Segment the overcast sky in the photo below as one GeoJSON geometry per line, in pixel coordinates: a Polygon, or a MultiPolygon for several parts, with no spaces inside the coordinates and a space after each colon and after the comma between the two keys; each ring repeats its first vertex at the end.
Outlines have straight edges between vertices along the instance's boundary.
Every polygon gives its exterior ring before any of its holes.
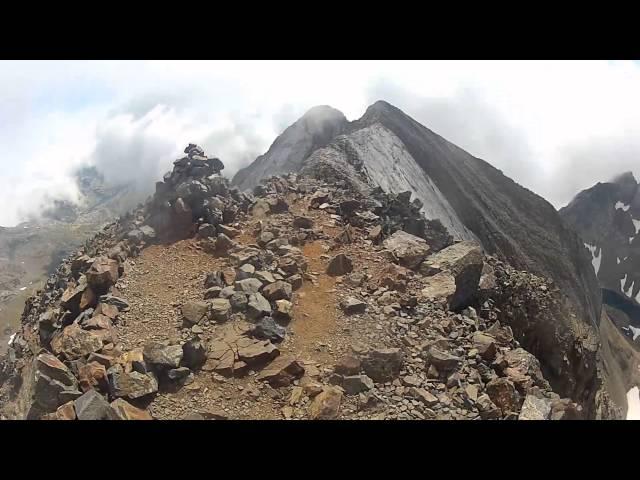
{"type": "Polygon", "coordinates": [[[26,62],[0,61],[0,202],[0,225],[14,225],[52,196],[78,197],[69,173],[80,164],[95,164],[113,182],[136,181],[149,186],[171,167],[171,163],[189,142],[201,143],[207,154],[219,156],[227,166],[225,173],[230,175],[268,149],[275,136],[312,106],[325,103],[342,111],[350,121],[359,117],[370,103],[384,98],[431,129],[475,155],[486,160],[523,185],[548,199],[558,208],[565,204],[581,189],[635,167],[640,150],[640,65],[634,62],[394,61],[218,61],[26,62]]]}

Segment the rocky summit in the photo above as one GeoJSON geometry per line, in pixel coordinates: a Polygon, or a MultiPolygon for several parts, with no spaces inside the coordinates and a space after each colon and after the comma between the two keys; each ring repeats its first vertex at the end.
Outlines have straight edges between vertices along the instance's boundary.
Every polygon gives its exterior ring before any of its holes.
{"type": "Polygon", "coordinates": [[[313,110],[282,134],[267,152],[230,181],[223,176],[224,162],[190,143],[144,204],[116,219],[62,261],[41,290],[27,300],[18,329],[0,366],[0,416],[7,419],[81,420],[256,419],[319,420],[347,419],[394,420],[545,420],[622,417],[603,362],[616,357],[599,324],[600,300],[592,295],[596,279],[578,239],[549,204],[383,102],[376,103],[357,122],[347,122],[342,114],[325,106],[313,110]],[[539,217],[528,223],[517,219],[519,209],[537,209],[539,217]]]}

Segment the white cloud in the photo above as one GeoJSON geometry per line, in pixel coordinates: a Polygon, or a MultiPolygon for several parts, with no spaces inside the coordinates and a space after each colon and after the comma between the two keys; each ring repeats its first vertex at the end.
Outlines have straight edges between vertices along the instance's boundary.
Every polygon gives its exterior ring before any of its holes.
{"type": "Polygon", "coordinates": [[[419,62],[401,61],[228,61],[220,62],[176,61],[9,62],[0,62],[0,200],[5,206],[0,213],[0,225],[14,225],[24,213],[37,208],[47,194],[77,195],[68,174],[74,166],[87,161],[112,167],[106,174],[115,180],[131,179],[150,183],[165,172],[174,156],[190,141],[203,142],[207,152],[224,160],[229,175],[267,148],[278,133],[310,107],[325,103],[343,111],[350,120],[359,117],[369,103],[384,96],[428,127],[503,170],[519,182],[561,207],[579,190],[606,179],[617,170],[633,170],[640,143],[636,141],[640,119],[640,68],[634,62],[450,61],[419,62]]]}

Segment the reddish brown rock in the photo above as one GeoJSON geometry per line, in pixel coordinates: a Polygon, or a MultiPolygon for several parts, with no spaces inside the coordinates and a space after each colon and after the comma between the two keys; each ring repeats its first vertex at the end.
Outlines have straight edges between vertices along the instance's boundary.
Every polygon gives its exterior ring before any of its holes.
{"type": "Polygon", "coordinates": [[[83,330],[78,324],[73,324],[66,327],[62,332],[58,332],[51,340],[51,347],[53,352],[57,355],[63,355],[70,360],[76,359],[98,351],[102,348],[103,343],[100,337],[95,335],[91,331],[83,330]]]}
{"type": "Polygon", "coordinates": [[[257,376],[257,380],[266,381],[271,385],[275,387],[281,387],[290,385],[294,380],[302,377],[305,371],[304,367],[292,356],[281,356],[277,358],[257,376]]]}
{"type": "Polygon", "coordinates": [[[100,257],[94,262],[86,273],[87,281],[94,291],[103,293],[107,291],[109,287],[115,284],[118,279],[118,269],[119,265],[117,260],[100,257]]]}
{"type": "Polygon", "coordinates": [[[153,418],[148,411],[135,407],[122,398],[118,398],[110,404],[117,416],[121,420],[153,420],[153,418]]]}
{"type": "Polygon", "coordinates": [[[108,388],[108,381],[105,366],[97,362],[90,362],[78,368],[79,382],[82,392],[86,392],[91,389],[94,389],[106,392],[108,388]]]}

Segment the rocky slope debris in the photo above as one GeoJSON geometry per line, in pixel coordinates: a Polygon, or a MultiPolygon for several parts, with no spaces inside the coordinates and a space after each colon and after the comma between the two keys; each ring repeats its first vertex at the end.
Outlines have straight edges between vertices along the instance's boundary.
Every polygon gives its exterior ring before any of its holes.
{"type": "MultiPolygon", "coordinates": [[[[222,161],[207,157],[197,145],[189,145],[147,204],[106,227],[82,249],[64,261],[41,292],[27,301],[21,327],[1,368],[0,410],[5,417],[60,420],[181,418],[202,419],[247,418],[247,411],[260,418],[332,419],[339,418],[412,419],[560,419],[586,416],[581,406],[553,392],[543,365],[517,341],[547,327],[544,319],[559,295],[544,282],[483,255],[479,246],[471,241],[454,243],[439,224],[427,222],[420,212],[389,208],[382,218],[380,200],[370,201],[344,182],[292,175],[268,179],[251,194],[241,193],[220,176],[222,161]],[[155,278],[152,271],[139,268],[152,253],[167,267],[193,256],[216,267],[179,274],[190,281],[183,291],[172,277],[155,278]],[[137,291],[131,287],[154,280],[175,296],[160,318],[150,315],[163,300],[153,289],[137,291]],[[421,227],[411,233],[399,229],[413,216],[421,227]]],[[[383,201],[407,206],[410,195],[389,196],[383,201]]]]}

